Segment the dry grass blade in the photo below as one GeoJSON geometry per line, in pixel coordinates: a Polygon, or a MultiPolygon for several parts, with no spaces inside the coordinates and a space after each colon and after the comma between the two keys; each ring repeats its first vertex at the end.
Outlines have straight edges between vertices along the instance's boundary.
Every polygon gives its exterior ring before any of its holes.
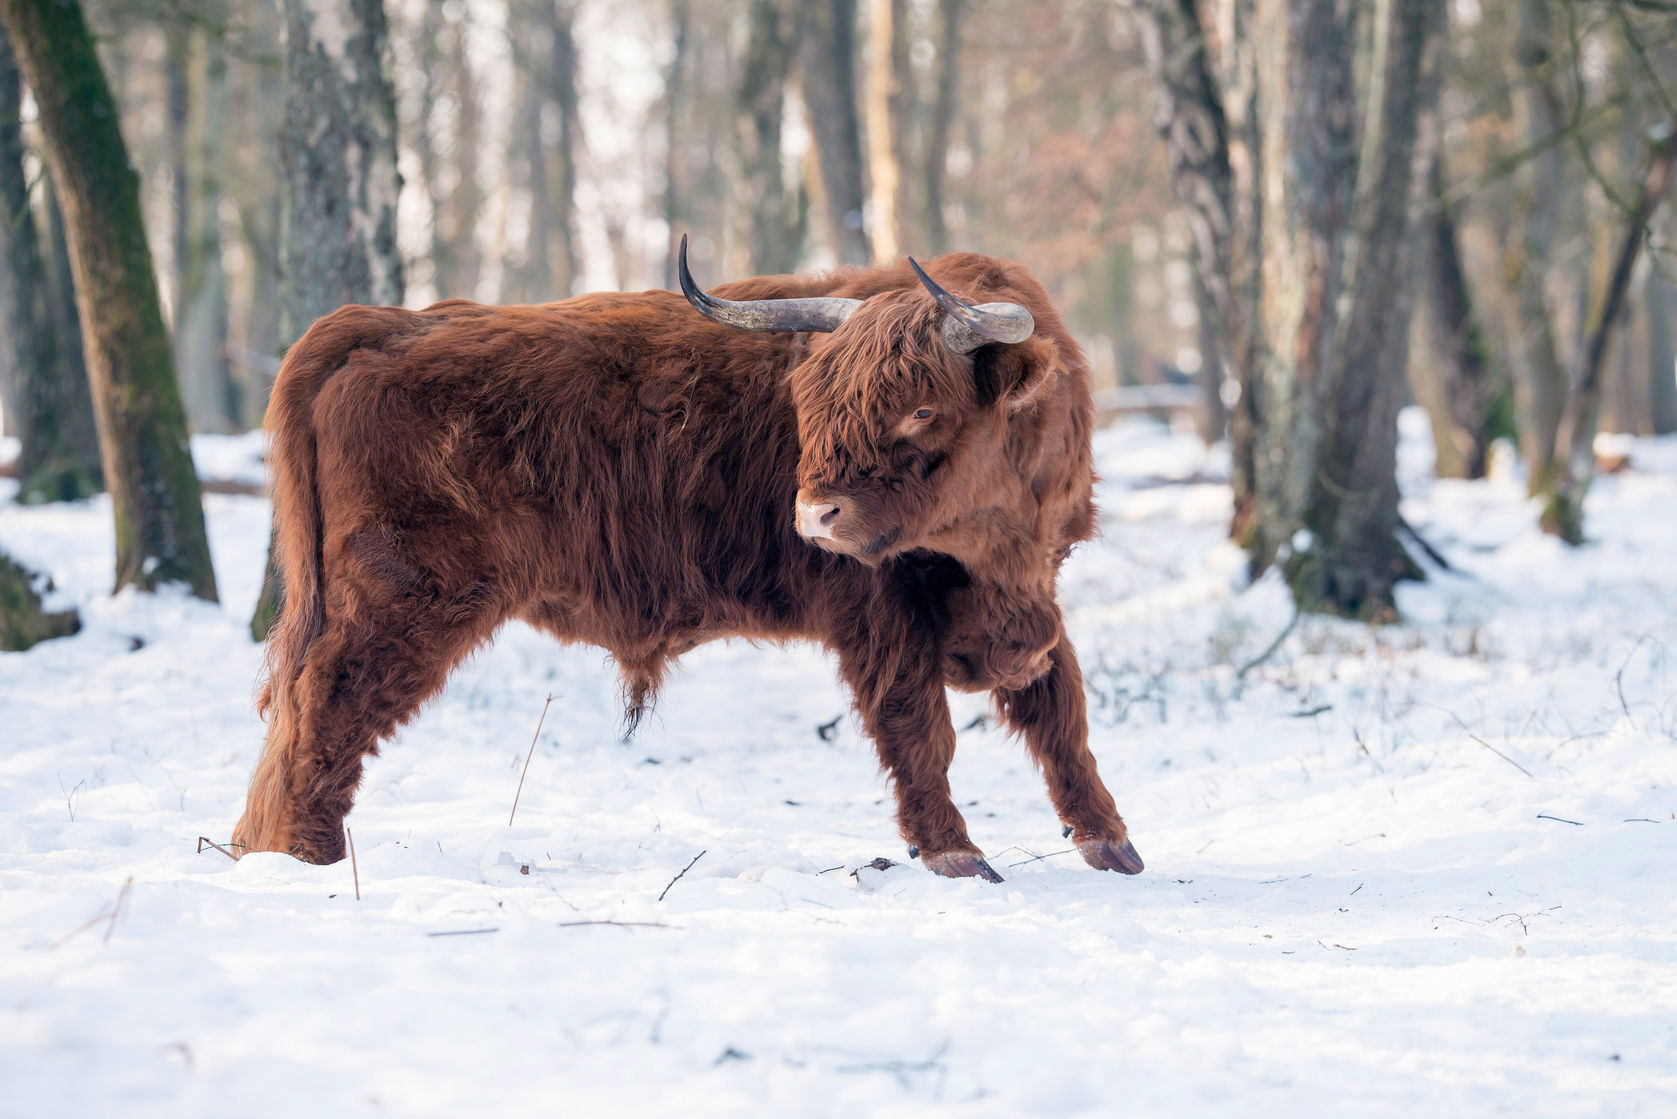
{"type": "Polygon", "coordinates": [[[229,848],[234,847],[243,847],[245,845],[230,841],[226,845],[220,844],[204,836],[198,836],[196,853],[201,853],[207,848],[212,848],[222,853],[232,860],[237,861],[239,856],[235,855],[229,848]]]}
{"type": "Polygon", "coordinates": [[[550,693],[546,699],[528,750],[509,816],[508,827],[512,826],[518,802],[536,743],[545,720],[545,716],[554,696],[550,693]]]}
{"type": "Polygon", "coordinates": [[[108,922],[105,934],[101,941],[108,943],[112,936],[117,922],[126,911],[128,901],[132,892],[133,876],[128,876],[109,910],[101,912],[48,945],[48,951],[57,949],[75,937],[103,921],[108,922]]]}
{"type": "Polygon", "coordinates": [[[352,864],[352,872],[354,884],[355,896],[357,901],[361,900],[359,885],[358,867],[354,848],[352,832],[346,824],[345,829],[348,846],[352,864]]]}

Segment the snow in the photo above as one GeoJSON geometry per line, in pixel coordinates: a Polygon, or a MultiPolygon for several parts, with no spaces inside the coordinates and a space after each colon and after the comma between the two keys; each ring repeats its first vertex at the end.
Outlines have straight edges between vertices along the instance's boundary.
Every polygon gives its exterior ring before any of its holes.
{"type": "MultiPolygon", "coordinates": [[[[1099,435],[1103,535],[1068,563],[1062,593],[1088,678],[1094,747],[1150,869],[1134,880],[1088,870],[1066,847],[1022,748],[976,720],[983,703],[957,696],[957,799],[1006,884],[939,880],[912,863],[875,871],[871,859],[906,861],[869,745],[847,714],[827,741],[815,728],[847,710],[830,658],[810,646],[712,645],[688,657],[636,739],[620,742],[616,683],[601,653],[509,627],[371,764],[352,825],[358,863],[316,868],[270,853],[233,863],[197,840],[228,838],[263,731],[249,704],[261,654],[244,629],[260,580],[268,508],[262,498],[212,493],[205,500],[224,605],[109,591],[109,504],[0,509],[0,544],[56,581],[53,600],[81,607],[83,633],[0,659],[0,1115],[456,1114],[910,1116],[1668,1115],[1677,1093],[1677,564],[1677,440],[1635,440],[1630,471],[1598,480],[1588,504],[1589,546],[1573,551],[1540,534],[1518,477],[1464,484],[1429,477],[1425,422],[1404,416],[1404,515],[1459,568],[1400,592],[1405,624],[1376,630],[1309,617],[1255,665],[1292,617],[1284,590],[1270,577],[1246,586],[1240,555],[1225,541],[1227,456],[1139,420],[1099,435]],[[553,694],[511,827],[506,820],[536,720],[553,694]]],[[[259,443],[197,440],[206,474],[245,479],[259,443]]]]}

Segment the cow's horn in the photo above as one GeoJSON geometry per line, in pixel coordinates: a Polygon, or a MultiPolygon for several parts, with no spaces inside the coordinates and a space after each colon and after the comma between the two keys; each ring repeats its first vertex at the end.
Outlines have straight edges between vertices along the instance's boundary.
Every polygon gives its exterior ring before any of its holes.
{"type": "Polygon", "coordinates": [[[692,277],[687,264],[687,238],[684,233],[679,248],[678,273],[682,291],[694,308],[713,321],[743,330],[764,332],[775,331],[833,332],[862,304],[860,299],[832,297],[797,298],[742,301],[731,301],[712,296],[703,291],[692,277]]]}
{"type": "Polygon", "coordinates": [[[908,261],[921,282],[946,312],[943,327],[943,338],[949,349],[956,353],[967,354],[990,342],[1017,343],[1029,338],[1034,330],[1034,319],[1026,307],[1013,303],[995,302],[978,305],[969,304],[950,293],[932,280],[911,256],[908,261]]]}

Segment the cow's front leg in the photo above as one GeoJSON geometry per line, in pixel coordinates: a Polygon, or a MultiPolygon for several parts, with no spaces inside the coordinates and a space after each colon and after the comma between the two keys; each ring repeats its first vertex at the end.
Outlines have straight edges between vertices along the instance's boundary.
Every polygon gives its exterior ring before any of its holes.
{"type": "Polygon", "coordinates": [[[994,693],[1000,713],[1012,728],[1023,735],[1028,748],[1043,773],[1053,805],[1085,861],[1095,868],[1136,875],[1145,867],[1128,837],[1127,829],[1097,771],[1096,761],[1089,749],[1085,701],[1080,670],[1072,643],[1062,634],[1050,653],[1049,671],[1022,688],[998,687],[994,693]]]}
{"type": "Polygon", "coordinates": [[[965,822],[952,800],[947,772],[957,745],[932,634],[914,628],[898,636],[904,639],[896,643],[873,641],[840,651],[841,670],[853,692],[863,723],[875,742],[883,767],[890,772],[898,805],[898,820],[902,837],[927,868],[946,877],[981,877],[992,882],[1002,881],[968,836],[965,822]]]}

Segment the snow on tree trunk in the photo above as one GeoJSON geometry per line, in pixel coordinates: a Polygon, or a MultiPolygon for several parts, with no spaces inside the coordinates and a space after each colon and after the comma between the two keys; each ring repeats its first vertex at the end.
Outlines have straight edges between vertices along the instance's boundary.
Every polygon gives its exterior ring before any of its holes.
{"type": "Polygon", "coordinates": [[[0,651],[23,651],[42,641],[76,633],[81,627],[76,611],[46,612],[37,591],[38,577],[12,560],[4,551],[0,549],[0,651]]]}
{"type": "Polygon", "coordinates": [[[79,4],[62,0],[0,0],[0,16],[38,103],[42,129],[63,208],[99,428],[105,482],[113,499],[116,545],[116,587],[134,584],[146,590],[174,580],[185,584],[199,597],[215,600],[216,588],[203,520],[199,486],[187,442],[185,421],[140,208],[139,182],[120,134],[118,114],[79,4]]]}

